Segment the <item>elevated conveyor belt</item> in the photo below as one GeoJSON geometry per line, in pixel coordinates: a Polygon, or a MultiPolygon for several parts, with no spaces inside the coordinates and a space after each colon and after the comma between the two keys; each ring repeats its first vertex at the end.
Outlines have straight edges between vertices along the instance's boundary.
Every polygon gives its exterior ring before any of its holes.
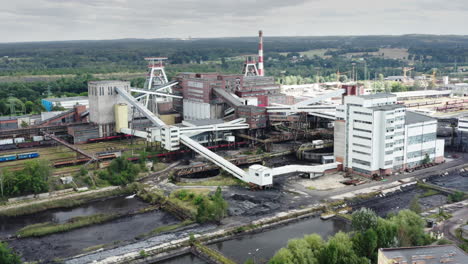
{"type": "Polygon", "coordinates": [[[329,98],[336,97],[340,96],[346,92],[346,90],[344,89],[338,89],[338,90],[325,94],[303,101],[302,101],[294,105],[297,106],[306,106],[312,104],[318,103],[323,100],[329,98]]]}
{"type": "Polygon", "coordinates": [[[232,107],[243,105],[243,104],[242,100],[238,99],[240,98],[232,94],[221,88],[214,88],[213,90],[215,94],[216,95],[223,99],[224,101],[225,102],[232,107]]]}
{"type": "Polygon", "coordinates": [[[154,124],[157,126],[162,127],[167,125],[161,120],[153,113],[138,101],[130,94],[123,89],[119,87],[115,87],[116,90],[118,94],[122,96],[126,101],[136,108],[147,118],[154,124]]]}
{"type": "Polygon", "coordinates": [[[132,93],[133,92],[136,92],[144,94],[149,94],[161,96],[167,97],[176,98],[182,99],[184,97],[167,93],[153,91],[151,90],[147,90],[135,88],[131,88],[132,93]]]}
{"type": "Polygon", "coordinates": [[[338,168],[337,167],[340,163],[334,162],[336,163],[331,163],[319,165],[310,166],[304,165],[288,165],[280,167],[274,168],[272,170],[272,176],[296,172],[311,173],[323,173],[328,170],[334,169],[338,168]]]}
{"type": "Polygon", "coordinates": [[[180,142],[201,155],[207,159],[236,177],[246,182],[247,173],[238,167],[226,160],[222,157],[212,152],[197,142],[188,137],[184,135],[180,135],[180,142]]]}
{"type": "Polygon", "coordinates": [[[74,151],[80,154],[89,158],[93,161],[97,160],[93,155],[89,154],[74,146],[56,137],[56,136],[43,131],[42,130],[42,134],[47,137],[48,137],[57,142],[74,151]]]}

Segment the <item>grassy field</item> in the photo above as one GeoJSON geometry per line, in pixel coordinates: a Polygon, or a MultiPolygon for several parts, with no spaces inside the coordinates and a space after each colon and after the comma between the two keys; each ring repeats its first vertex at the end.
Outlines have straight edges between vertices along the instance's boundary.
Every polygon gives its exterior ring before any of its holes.
{"type": "Polygon", "coordinates": [[[408,50],[404,48],[380,48],[379,51],[375,52],[362,52],[346,53],[345,56],[350,57],[360,57],[366,54],[377,57],[382,57],[388,59],[396,59],[407,60],[407,59],[409,55],[408,50]]]}
{"type": "Polygon", "coordinates": [[[177,185],[182,186],[226,186],[241,185],[245,184],[243,182],[231,176],[217,175],[219,176],[212,177],[202,181],[190,182],[181,182],[177,183],[177,185]]]}

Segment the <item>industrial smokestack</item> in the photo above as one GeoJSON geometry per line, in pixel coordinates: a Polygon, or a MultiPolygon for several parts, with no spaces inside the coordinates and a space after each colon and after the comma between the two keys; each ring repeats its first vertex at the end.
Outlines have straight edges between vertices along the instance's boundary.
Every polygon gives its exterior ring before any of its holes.
{"type": "Polygon", "coordinates": [[[259,40],[258,57],[258,75],[260,76],[264,76],[264,72],[263,55],[263,33],[261,29],[259,32],[259,40]]]}

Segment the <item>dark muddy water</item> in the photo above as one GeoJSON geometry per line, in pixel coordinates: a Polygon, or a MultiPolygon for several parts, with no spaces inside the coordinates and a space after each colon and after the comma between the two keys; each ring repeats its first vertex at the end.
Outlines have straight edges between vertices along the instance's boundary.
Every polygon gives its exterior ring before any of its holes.
{"type": "Polygon", "coordinates": [[[14,217],[10,217],[0,216],[0,237],[5,237],[9,235],[13,235],[16,231],[28,225],[47,222],[61,223],[65,222],[74,217],[80,216],[84,216],[102,213],[122,213],[122,214],[136,210],[147,206],[147,203],[135,198],[128,199],[124,196],[115,197],[86,204],[78,207],[73,208],[55,209],[47,210],[30,215],[26,215],[14,217]]]}
{"type": "MultiPolygon", "coordinates": [[[[58,233],[38,238],[26,238],[9,241],[9,245],[22,255],[23,260],[29,261],[36,260],[40,260],[46,262],[55,258],[62,258],[83,253],[83,249],[94,246],[103,244],[110,245],[125,241],[129,241],[134,240],[136,236],[146,233],[160,226],[172,224],[179,222],[175,217],[162,211],[157,210],[152,212],[124,217],[105,223],[81,228],[62,233],[58,233]]],[[[129,201],[119,200],[126,205],[125,207],[135,205],[135,208],[145,205],[135,199],[129,199],[129,201]]],[[[118,206],[112,210],[107,208],[108,212],[115,212],[123,208],[118,206]]],[[[112,205],[116,206],[113,201],[108,204],[103,204],[108,206],[112,205]]],[[[74,210],[84,209],[79,207],[74,210]]],[[[98,210],[93,213],[102,212],[98,210]]]]}
{"type": "MultiPolygon", "coordinates": [[[[326,238],[340,231],[345,231],[349,230],[349,226],[345,221],[338,219],[332,219],[324,221],[317,217],[313,217],[276,228],[255,234],[247,235],[231,240],[220,242],[209,246],[216,249],[238,263],[244,263],[249,257],[253,259],[255,253],[255,263],[265,263],[274,255],[276,251],[285,246],[290,239],[296,238],[300,238],[307,234],[317,233],[324,238],[326,238]]],[[[199,259],[194,259],[189,255],[185,255],[178,257],[157,263],[170,264],[182,263],[193,264],[206,263],[199,259]]]]}
{"type": "Polygon", "coordinates": [[[313,217],[274,229],[268,230],[264,232],[256,234],[248,235],[235,239],[217,243],[210,245],[224,254],[228,257],[239,263],[243,263],[250,258],[255,258],[255,263],[266,263],[280,248],[285,247],[289,239],[300,238],[307,234],[317,233],[326,239],[328,237],[340,231],[348,231],[349,227],[347,222],[343,220],[334,218],[324,221],[317,217],[313,217]]]}

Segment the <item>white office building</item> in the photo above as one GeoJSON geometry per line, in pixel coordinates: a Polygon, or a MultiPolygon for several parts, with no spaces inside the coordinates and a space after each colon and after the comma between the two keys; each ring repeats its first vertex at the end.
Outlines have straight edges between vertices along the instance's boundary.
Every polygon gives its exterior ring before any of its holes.
{"type": "Polygon", "coordinates": [[[436,140],[437,121],[430,117],[409,111],[402,105],[398,104],[396,95],[383,93],[367,95],[345,97],[344,104],[337,107],[335,127],[335,146],[334,153],[336,161],[343,163],[343,169],[350,172],[363,175],[386,175],[409,168],[416,167],[427,161],[434,162],[443,162],[444,140],[436,140]]]}

